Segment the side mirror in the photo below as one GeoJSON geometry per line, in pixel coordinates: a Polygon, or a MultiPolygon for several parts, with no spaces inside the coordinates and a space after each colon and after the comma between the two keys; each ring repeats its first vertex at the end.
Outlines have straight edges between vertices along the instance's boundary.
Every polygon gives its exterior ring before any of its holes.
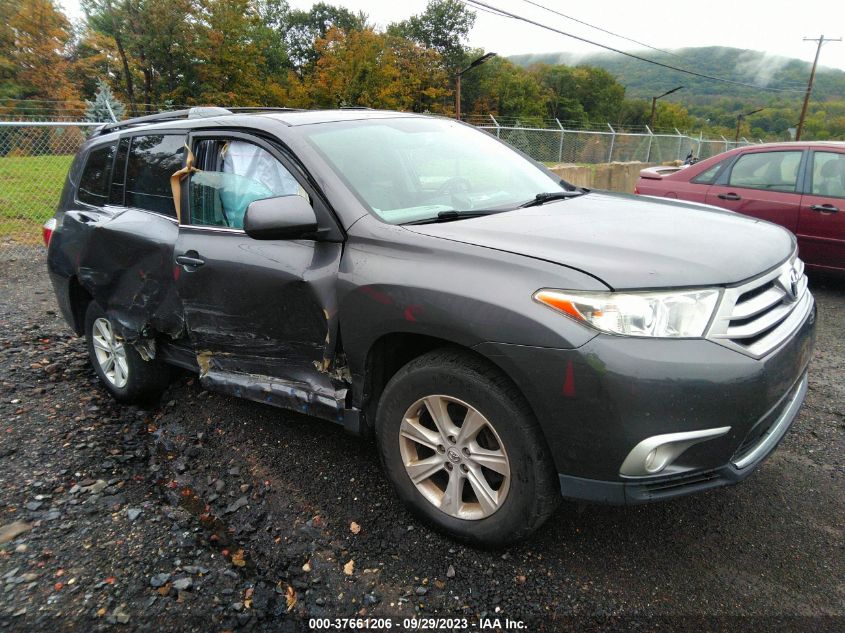
{"type": "Polygon", "coordinates": [[[271,198],[256,200],[248,205],[244,218],[244,229],[246,234],[255,239],[263,240],[276,239],[291,239],[300,238],[316,231],[318,227],[317,219],[314,210],[306,199],[298,195],[287,195],[271,198]]]}

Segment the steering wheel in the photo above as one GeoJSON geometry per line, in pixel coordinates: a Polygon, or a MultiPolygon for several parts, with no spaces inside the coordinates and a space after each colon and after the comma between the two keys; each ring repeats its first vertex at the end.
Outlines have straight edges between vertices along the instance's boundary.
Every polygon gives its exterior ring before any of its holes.
{"type": "Polygon", "coordinates": [[[466,194],[470,192],[471,188],[471,184],[468,179],[461,177],[454,177],[445,181],[438,187],[437,194],[442,195],[466,194]]]}

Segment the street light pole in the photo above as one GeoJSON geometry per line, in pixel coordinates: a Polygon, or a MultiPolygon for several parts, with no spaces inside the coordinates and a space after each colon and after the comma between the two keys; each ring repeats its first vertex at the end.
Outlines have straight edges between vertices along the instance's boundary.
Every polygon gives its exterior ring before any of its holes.
{"type": "Polygon", "coordinates": [[[761,108],[738,115],[737,118],[736,130],[735,139],[735,143],[738,143],[740,131],[741,122],[747,117],[757,113],[765,109],[766,108],[761,108]]]}
{"type": "Polygon", "coordinates": [[[658,96],[652,98],[652,103],[650,121],[650,129],[654,131],[655,127],[656,105],[657,100],[675,92],[683,88],[683,86],[678,86],[658,96]]]}
{"type": "Polygon", "coordinates": [[[456,74],[456,88],[455,92],[456,100],[455,110],[456,114],[456,119],[460,120],[461,116],[461,78],[464,73],[484,63],[496,55],[494,52],[490,52],[476,59],[465,68],[456,74]]]}

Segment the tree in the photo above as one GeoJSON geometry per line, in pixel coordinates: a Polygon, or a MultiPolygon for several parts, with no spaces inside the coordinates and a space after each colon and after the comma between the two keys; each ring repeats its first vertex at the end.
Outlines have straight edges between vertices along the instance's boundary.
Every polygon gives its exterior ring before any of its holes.
{"type": "Polygon", "coordinates": [[[469,113],[528,119],[541,119],[547,116],[546,93],[536,77],[524,69],[515,65],[505,58],[496,57],[465,76],[462,86],[462,109],[469,113]]]}
{"type": "Polygon", "coordinates": [[[318,59],[313,73],[309,78],[311,103],[319,107],[359,106],[379,108],[418,111],[426,110],[443,111],[440,102],[445,94],[446,77],[441,67],[441,60],[436,52],[422,48],[407,40],[376,32],[370,28],[345,32],[338,28],[331,28],[325,38],[318,39],[316,48],[318,59]]]}
{"type": "Polygon", "coordinates": [[[125,113],[125,106],[118,100],[114,96],[109,85],[102,79],[97,79],[97,92],[93,101],[86,100],[86,109],[85,116],[86,120],[94,122],[110,122],[122,119],[125,113]]]}
{"type": "Polygon", "coordinates": [[[365,29],[367,25],[367,17],[363,12],[356,14],[343,7],[336,7],[323,2],[317,2],[308,11],[300,10],[289,11],[283,30],[283,35],[288,51],[290,61],[295,69],[301,74],[313,67],[319,56],[316,46],[317,41],[325,39],[330,29],[334,28],[347,33],[365,29]]]}
{"type": "Polygon", "coordinates": [[[444,67],[450,75],[456,73],[465,62],[466,50],[464,43],[475,21],[476,14],[458,0],[429,0],[424,12],[401,22],[392,24],[388,28],[389,34],[410,39],[439,53],[443,60],[444,67]]]}
{"type": "Polygon", "coordinates": [[[70,80],[72,32],[68,20],[51,0],[4,0],[0,5],[0,47],[0,95],[20,99],[38,99],[48,101],[69,101],[78,99],[78,93],[70,80]]]}

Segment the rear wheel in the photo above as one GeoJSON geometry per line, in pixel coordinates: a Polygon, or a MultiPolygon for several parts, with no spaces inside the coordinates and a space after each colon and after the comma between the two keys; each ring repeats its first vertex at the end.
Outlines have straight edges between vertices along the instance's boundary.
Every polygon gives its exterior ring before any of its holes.
{"type": "Polygon", "coordinates": [[[401,499],[422,519],[461,540],[483,546],[497,546],[525,537],[542,524],[557,505],[559,494],[555,473],[545,442],[527,403],[510,380],[481,359],[456,350],[437,350],[414,360],[399,371],[387,385],[380,401],[376,423],[381,456],[385,469],[401,499]]]}
{"type": "Polygon", "coordinates": [[[102,383],[115,399],[125,403],[136,403],[147,402],[160,396],[169,383],[170,367],[156,358],[145,362],[133,345],[128,344],[117,334],[111,321],[99,305],[93,300],[86,309],[85,330],[90,361],[102,383]]]}

